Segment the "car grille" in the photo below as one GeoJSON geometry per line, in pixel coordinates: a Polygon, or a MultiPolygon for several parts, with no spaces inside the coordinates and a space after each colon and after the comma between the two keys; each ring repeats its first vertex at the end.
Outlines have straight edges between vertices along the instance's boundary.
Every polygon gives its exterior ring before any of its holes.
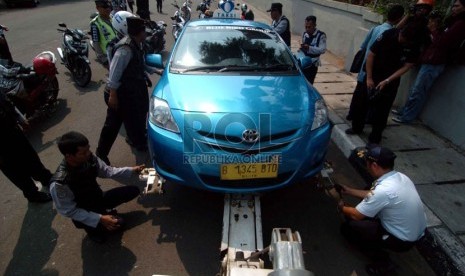
{"type": "Polygon", "coordinates": [[[295,140],[295,136],[298,130],[296,129],[292,130],[265,136],[261,136],[255,144],[244,143],[241,136],[224,135],[201,131],[196,131],[202,139],[195,139],[199,142],[210,148],[231,153],[246,154],[258,154],[262,152],[270,152],[278,150],[285,147],[295,140]]]}

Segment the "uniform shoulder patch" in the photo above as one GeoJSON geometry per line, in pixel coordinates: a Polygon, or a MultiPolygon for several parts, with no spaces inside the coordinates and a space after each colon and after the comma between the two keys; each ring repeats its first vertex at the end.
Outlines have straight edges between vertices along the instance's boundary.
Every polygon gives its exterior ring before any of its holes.
{"type": "Polygon", "coordinates": [[[371,189],[366,196],[363,200],[363,201],[367,202],[374,194],[374,193],[371,189]]]}

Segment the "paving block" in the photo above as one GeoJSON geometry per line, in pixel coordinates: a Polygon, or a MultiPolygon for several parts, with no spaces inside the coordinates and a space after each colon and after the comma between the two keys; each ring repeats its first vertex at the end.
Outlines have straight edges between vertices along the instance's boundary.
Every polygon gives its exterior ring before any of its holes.
{"type": "Polygon", "coordinates": [[[408,172],[408,175],[415,184],[428,184],[439,183],[447,181],[465,181],[465,171],[463,166],[465,163],[465,157],[454,150],[450,148],[439,148],[437,149],[422,151],[396,152],[397,156],[396,163],[396,169],[402,172],[408,172]]]}
{"type": "Polygon", "coordinates": [[[465,196],[464,198],[465,190],[465,184],[458,184],[440,185],[431,184],[427,185],[417,185],[417,189],[423,201],[441,220],[454,234],[461,233],[465,233],[465,196]]]}
{"type": "Polygon", "coordinates": [[[419,149],[423,149],[427,148],[432,149],[448,147],[444,140],[441,139],[429,130],[424,127],[420,125],[390,125],[383,131],[383,145],[394,151],[402,150],[419,149]]]}
{"type": "Polygon", "coordinates": [[[315,79],[315,83],[324,82],[330,83],[341,82],[354,82],[355,80],[352,76],[345,73],[320,73],[318,74],[317,74],[315,79]]]}
{"type": "Polygon", "coordinates": [[[321,82],[317,83],[314,83],[314,87],[318,90],[319,93],[323,95],[330,94],[352,94],[355,88],[356,84],[356,82],[348,82],[332,83],[328,83],[321,82]]]}
{"type": "Polygon", "coordinates": [[[318,68],[318,73],[332,73],[341,72],[341,69],[340,69],[335,66],[331,64],[324,64],[318,68]]]}
{"type": "Polygon", "coordinates": [[[347,109],[349,108],[352,97],[352,95],[342,94],[338,95],[322,95],[327,105],[334,109],[334,110],[343,109],[347,109]]]}

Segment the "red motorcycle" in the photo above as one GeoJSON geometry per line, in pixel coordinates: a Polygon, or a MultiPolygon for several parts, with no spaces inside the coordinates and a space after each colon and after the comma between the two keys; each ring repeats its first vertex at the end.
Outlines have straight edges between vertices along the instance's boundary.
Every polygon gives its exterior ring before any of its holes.
{"type": "Polygon", "coordinates": [[[0,93],[5,93],[10,101],[14,104],[17,110],[22,114],[24,118],[30,121],[40,118],[44,116],[49,117],[56,109],[59,86],[56,76],[58,73],[55,65],[56,61],[55,55],[49,51],[45,51],[36,56],[32,61],[32,65],[25,67],[18,62],[9,63],[5,60],[0,60],[0,93]]]}

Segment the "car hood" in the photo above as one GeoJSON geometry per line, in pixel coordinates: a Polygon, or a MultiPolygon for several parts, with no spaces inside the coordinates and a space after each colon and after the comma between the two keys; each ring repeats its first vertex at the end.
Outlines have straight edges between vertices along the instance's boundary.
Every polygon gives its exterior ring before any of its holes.
{"type": "Polygon", "coordinates": [[[301,75],[283,76],[250,76],[234,75],[230,76],[220,75],[202,75],[194,74],[190,75],[182,74],[169,74],[158,84],[162,86],[162,98],[167,101],[171,109],[187,112],[218,113],[289,113],[301,112],[306,110],[313,109],[313,104],[319,97],[315,90],[308,85],[306,81],[301,75]]]}

